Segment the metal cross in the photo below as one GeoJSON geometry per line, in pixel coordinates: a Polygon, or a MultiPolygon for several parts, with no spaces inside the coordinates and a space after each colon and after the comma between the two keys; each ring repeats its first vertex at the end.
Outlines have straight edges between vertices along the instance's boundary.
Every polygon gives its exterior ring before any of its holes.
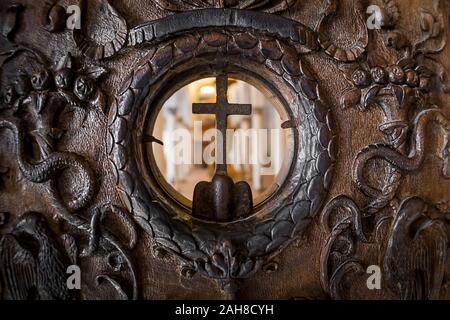
{"type": "Polygon", "coordinates": [[[216,174],[220,174],[227,175],[227,162],[226,158],[227,152],[226,148],[227,144],[226,138],[227,122],[227,117],[230,115],[251,115],[252,108],[251,104],[230,104],[227,99],[228,85],[228,77],[226,74],[222,74],[216,77],[216,88],[217,96],[216,103],[193,103],[193,114],[214,114],[215,116],[216,129],[222,134],[222,160],[218,159],[219,153],[217,151],[219,147],[216,140],[216,174]]]}

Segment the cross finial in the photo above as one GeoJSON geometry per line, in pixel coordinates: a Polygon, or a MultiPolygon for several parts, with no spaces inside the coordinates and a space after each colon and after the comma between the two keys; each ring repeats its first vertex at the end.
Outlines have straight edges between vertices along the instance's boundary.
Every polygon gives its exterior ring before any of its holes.
{"type": "Polygon", "coordinates": [[[227,97],[228,89],[228,77],[226,74],[222,74],[216,77],[216,88],[217,96],[216,103],[193,103],[193,114],[214,114],[215,116],[216,129],[222,135],[222,139],[216,139],[216,174],[220,174],[227,175],[227,143],[226,139],[227,121],[227,117],[230,115],[251,115],[252,107],[250,104],[230,104],[227,97]],[[217,145],[220,140],[222,145],[217,145]]]}
{"type": "Polygon", "coordinates": [[[227,175],[226,144],[227,117],[230,115],[251,115],[251,104],[230,104],[227,99],[228,83],[228,78],[226,74],[222,74],[216,77],[216,88],[217,96],[216,103],[193,104],[193,114],[215,114],[216,130],[222,135],[222,139],[216,139],[216,172],[211,182],[199,182],[195,187],[193,201],[193,216],[205,219],[223,222],[231,221],[238,217],[247,216],[251,214],[253,207],[252,193],[249,184],[243,181],[236,183],[227,175]]]}

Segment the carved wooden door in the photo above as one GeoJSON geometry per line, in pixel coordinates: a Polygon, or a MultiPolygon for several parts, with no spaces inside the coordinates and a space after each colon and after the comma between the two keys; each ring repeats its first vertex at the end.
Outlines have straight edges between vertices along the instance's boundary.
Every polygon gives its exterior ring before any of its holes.
{"type": "Polygon", "coordinates": [[[448,35],[450,2],[443,0],[301,0],[129,0],[125,1],[105,0],[1,0],[0,64],[1,68],[0,140],[0,292],[2,299],[367,299],[448,299],[447,285],[450,270],[447,263],[450,210],[450,152],[449,61],[448,35]],[[159,140],[147,132],[163,103],[178,88],[202,77],[217,78],[218,104],[194,104],[196,113],[216,113],[216,125],[225,131],[229,114],[251,114],[251,105],[227,103],[227,78],[233,76],[266,88],[279,102],[286,117],[280,127],[292,133],[288,148],[291,156],[283,180],[261,204],[253,203],[251,185],[230,180],[226,165],[217,165],[214,180],[197,185],[192,206],[183,204],[166,190],[147,152],[159,140]]]}

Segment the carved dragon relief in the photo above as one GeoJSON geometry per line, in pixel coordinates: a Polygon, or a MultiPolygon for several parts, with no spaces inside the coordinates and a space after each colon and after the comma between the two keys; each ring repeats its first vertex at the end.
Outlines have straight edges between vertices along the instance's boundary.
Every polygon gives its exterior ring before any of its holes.
{"type": "Polygon", "coordinates": [[[369,39],[366,23],[361,3],[355,1],[352,11],[352,16],[360,30],[357,34],[357,39],[354,40],[350,46],[342,46],[335,43],[332,41],[330,34],[327,30],[327,26],[331,24],[329,23],[338,16],[338,12],[340,5],[340,1],[334,0],[326,0],[321,19],[317,25],[316,30],[318,33],[318,40],[324,51],[338,61],[349,62],[356,61],[366,50],[369,39]]]}
{"type": "MultiPolygon", "coordinates": [[[[365,268],[357,248],[377,247],[378,261],[364,262],[382,266],[386,276],[385,283],[402,299],[436,299],[440,297],[441,286],[445,286],[444,270],[447,255],[448,227],[442,205],[440,211],[418,197],[406,199],[399,205],[396,197],[403,175],[420,169],[423,163],[427,141],[427,129],[432,125],[442,128],[443,146],[440,155],[443,161],[442,177],[449,180],[448,137],[450,130],[450,121],[436,104],[436,96],[447,91],[448,84],[442,67],[432,56],[441,51],[445,45],[445,37],[443,33],[443,18],[440,9],[440,1],[434,1],[432,9],[421,8],[420,25],[423,37],[414,43],[398,30],[393,30],[395,24],[390,24],[380,31],[376,31],[371,35],[381,41],[374,40],[381,48],[371,48],[365,58],[352,65],[342,65],[341,69],[352,86],[342,95],[341,104],[343,108],[355,107],[363,111],[372,106],[379,106],[383,112],[384,122],[378,127],[386,137],[387,143],[368,146],[355,157],[353,176],[356,186],[371,200],[362,210],[351,197],[340,195],[328,203],[322,216],[323,229],[329,236],[321,255],[321,276],[323,289],[333,298],[345,298],[345,278],[351,272],[361,275],[365,273],[365,268]],[[372,186],[367,179],[367,170],[369,162],[375,160],[384,160],[383,165],[385,172],[381,187],[372,186]],[[389,53],[376,55],[380,52],[389,53]]],[[[383,7],[383,20],[389,20],[389,7],[383,7]]],[[[391,15],[399,16],[397,7],[391,15]]]]}
{"type": "MultiPolygon", "coordinates": [[[[44,184],[58,218],[66,222],[69,229],[81,231],[84,236],[76,240],[69,234],[64,234],[61,240],[56,239],[42,214],[36,213],[26,213],[17,221],[8,218],[10,214],[2,213],[0,227],[10,231],[0,237],[2,299],[69,299],[73,298],[66,285],[66,268],[69,263],[75,264],[77,259],[88,259],[94,255],[105,256],[112,273],[102,273],[96,277],[98,285],[106,281],[116,289],[120,299],[138,298],[137,275],[130,252],[138,242],[134,223],[122,208],[109,204],[90,207],[99,189],[96,170],[84,156],[73,152],[61,151],[58,140],[73,129],[60,127],[60,117],[64,113],[70,114],[72,109],[81,109],[86,115],[91,112],[102,113],[105,103],[103,94],[94,81],[106,72],[103,68],[94,66],[80,67],[69,54],[53,67],[37,50],[21,45],[10,43],[8,50],[0,53],[2,70],[2,91],[0,128],[2,132],[11,131],[16,162],[21,175],[27,182],[44,184]],[[72,172],[75,176],[78,190],[73,190],[69,198],[60,192],[60,180],[64,172],[72,172]],[[109,229],[111,218],[121,222],[129,240],[119,237],[109,229]],[[124,276],[132,282],[132,292],[123,289],[124,276]],[[85,237],[88,241],[87,249],[80,250],[85,237]],[[66,255],[60,249],[65,246],[69,249],[66,255]]],[[[9,30],[15,29],[10,25],[9,30]]]]}
{"type": "MultiPolygon", "coordinates": [[[[106,72],[100,67],[87,68],[69,53],[54,69],[36,50],[14,45],[12,50],[2,53],[1,63],[6,64],[25,53],[40,66],[39,72],[23,72],[11,83],[2,86],[3,103],[0,107],[0,127],[12,131],[20,173],[28,180],[35,183],[49,182],[53,205],[69,226],[82,231],[89,241],[85,250],[74,250],[66,254],[56,252],[49,257],[65,256],[86,259],[95,254],[110,254],[107,258],[114,273],[122,275],[123,266],[127,266],[133,289],[129,295],[117,277],[104,274],[97,276],[98,284],[107,279],[121,298],[138,297],[137,273],[130,252],[138,242],[130,214],[155,239],[159,250],[172,253],[182,259],[182,275],[191,276],[196,272],[219,280],[224,290],[233,293],[238,289],[239,279],[250,276],[294,239],[320,209],[330,184],[336,152],[336,139],[329,110],[321,99],[315,78],[301,58],[301,53],[322,49],[335,60],[343,62],[342,70],[353,86],[343,96],[342,107],[358,106],[362,111],[372,105],[381,106],[386,122],[379,127],[387,138],[387,145],[369,146],[357,156],[354,168],[354,182],[371,200],[362,210],[351,197],[341,196],[329,202],[322,215],[322,225],[329,236],[321,255],[321,277],[323,289],[333,298],[343,298],[342,282],[349,272],[364,273],[363,265],[356,253],[358,245],[380,244],[379,260],[389,276],[389,284],[403,298],[437,298],[443,278],[448,232],[443,213],[418,198],[405,199],[399,207],[394,200],[403,174],[420,169],[425,152],[426,130],[429,123],[438,123],[445,132],[445,144],[441,153],[444,177],[450,177],[449,121],[434,103],[434,83],[444,78],[438,65],[430,67],[430,56],[443,49],[441,17],[437,6],[431,10],[423,9],[421,28],[425,37],[411,45],[399,31],[383,30],[374,35],[384,39],[384,45],[396,48],[397,55],[384,66],[371,57],[372,34],[364,27],[353,47],[345,49],[334,45],[326,30],[326,24],[336,16],[338,2],[327,1],[327,6],[315,32],[299,23],[273,15],[269,17],[258,11],[273,13],[288,9],[295,1],[184,1],[158,0],[158,5],[169,11],[199,10],[190,14],[197,19],[186,19],[186,24],[172,24],[174,20],[186,18],[189,13],[180,13],[128,29],[126,20],[105,0],[103,4],[111,18],[117,22],[113,40],[100,44],[86,36],[88,30],[74,31],[74,39],[81,53],[95,60],[110,58],[125,47],[152,46],[157,47],[131,75],[112,104],[109,116],[109,155],[126,210],[110,204],[91,207],[98,189],[95,170],[88,160],[78,154],[58,150],[57,142],[64,133],[58,126],[57,116],[51,111],[51,118],[45,114],[47,108],[78,108],[88,111],[105,112],[106,99],[94,82],[106,72]],[[284,80],[306,106],[306,110],[294,110],[292,119],[284,124],[284,128],[297,128],[305,120],[311,127],[310,137],[314,142],[302,179],[309,182],[298,186],[293,196],[274,216],[274,221],[259,226],[259,232],[245,233],[240,238],[224,237],[215,230],[202,230],[202,224],[189,228],[171,220],[164,204],[138,180],[131,179],[139,170],[123,144],[130,139],[124,128],[136,123],[136,107],[146,95],[151,82],[163,79],[169,67],[183,62],[185,56],[218,54],[238,55],[266,66],[274,75],[284,80]],[[85,186],[71,200],[63,199],[55,186],[60,173],[67,170],[76,170],[85,186]],[[364,172],[372,159],[386,159],[386,176],[381,191],[367,183],[364,172]],[[130,235],[126,244],[102,224],[110,216],[118,217],[130,235]],[[23,112],[34,112],[32,125],[23,121],[23,112]],[[270,19],[278,27],[272,32],[260,18],[270,19]],[[235,26],[220,23],[240,14],[235,26]],[[402,261],[409,261],[414,270],[401,269],[402,261]],[[215,244],[200,250],[198,245],[207,242],[215,244]],[[37,150],[29,154],[29,139],[37,150]],[[374,226],[372,235],[366,236],[369,225],[374,226]],[[400,252],[407,244],[411,247],[407,252],[400,252]],[[234,8],[217,11],[211,8],[234,8]],[[233,9],[255,9],[252,12],[233,9]]],[[[32,261],[13,234],[1,237],[0,255],[11,255],[11,250],[20,251],[27,268],[38,268],[39,261],[32,261]]],[[[394,1],[382,1],[387,27],[393,28],[399,16],[394,1]]],[[[52,4],[45,12],[50,32],[60,31],[58,20],[64,16],[52,4]]],[[[30,298],[30,290],[40,281],[36,276],[15,291],[8,288],[9,295],[30,298]]],[[[23,221],[42,221],[34,225],[42,231],[46,222],[35,213],[23,215],[23,221]]],[[[49,296],[46,288],[31,290],[35,298],[49,296]]],[[[2,34],[10,39],[14,26],[2,28],[2,34]]],[[[10,223],[7,214],[1,214],[0,226],[10,223]]],[[[355,7],[356,18],[364,25],[359,7],[355,7]]],[[[72,249],[79,245],[68,236],[72,249]]],[[[15,230],[25,223],[17,222],[15,230]]],[[[0,174],[8,170],[0,167],[0,174]]],[[[5,263],[16,263],[5,258],[5,263]]],[[[15,7],[11,17],[16,18],[15,7]]],[[[60,265],[52,261],[52,267],[60,265]]]]}

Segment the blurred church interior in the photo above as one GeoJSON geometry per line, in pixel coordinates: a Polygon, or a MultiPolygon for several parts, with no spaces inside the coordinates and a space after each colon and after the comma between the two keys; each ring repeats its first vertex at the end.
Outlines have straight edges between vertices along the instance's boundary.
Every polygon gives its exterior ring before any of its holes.
{"type": "MultiPolygon", "coordinates": [[[[164,142],[164,146],[154,143],[152,151],[157,167],[168,184],[172,186],[174,190],[190,201],[192,200],[195,185],[201,181],[211,181],[215,171],[214,164],[207,164],[203,161],[199,164],[177,164],[174,158],[174,142],[170,135],[176,130],[182,128],[190,131],[192,158],[195,146],[203,151],[211,141],[202,141],[201,136],[194,135],[194,122],[201,121],[202,134],[215,126],[215,115],[207,115],[192,114],[192,103],[216,103],[216,78],[205,78],[189,84],[177,91],[165,102],[158,115],[151,134],[156,138],[164,142]]],[[[252,104],[252,116],[245,116],[233,115],[228,117],[228,129],[279,129],[274,136],[269,133],[265,136],[258,136],[257,142],[258,146],[267,142],[266,148],[261,150],[267,150],[266,154],[270,162],[259,161],[255,164],[251,163],[232,163],[228,162],[228,173],[235,182],[242,181],[247,181],[251,187],[255,204],[261,202],[271,190],[276,189],[277,176],[283,164],[286,146],[286,133],[281,127],[281,123],[287,119],[282,119],[280,114],[274,105],[275,99],[266,97],[262,92],[248,83],[240,80],[228,78],[228,101],[231,103],[252,104]],[[268,166],[274,170],[265,170],[268,166]]],[[[247,144],[238,146],[239,150],[228,141],[228,153],[235,152],[242,159],[250,159],[251,155],[256,149],[247,144]]]]}

